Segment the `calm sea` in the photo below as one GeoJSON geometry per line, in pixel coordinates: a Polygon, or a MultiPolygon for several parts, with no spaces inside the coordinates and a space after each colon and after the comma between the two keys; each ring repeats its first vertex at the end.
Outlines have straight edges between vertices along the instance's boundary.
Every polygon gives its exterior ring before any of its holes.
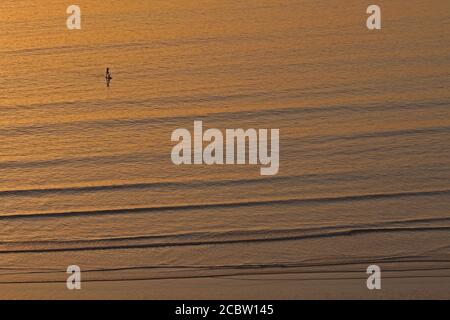
{"type": "Polygon", "coordinates": [[[84,281],[237,276],[296,273],[299,277],[316,272],[345,271],[336,278],[364,276],[368,264],[381,264],[393,270],[392,277],[450,277],[450,4],[448,0],[377,1],[382,9],[382,31],[369,31],[366,27],[366,2],[353,0],[268,0],[248,1],[228,0],[76,1],[82,11],[82,31],[66,30],[67,0],[1,0],[0,11],[0,298],[3,284],[65,281],[67,265],[80,265],[84,281]],[[174,166],[171,161],[171,131],[181,127],[193,130],[193,120],[202,120],[205,128],[280,128],[280,173],[275,176],[260,176],[259,166],[174,166]],[[105,87],[104,70],[110,66],[113,79],[110,89],[105,87]]]}

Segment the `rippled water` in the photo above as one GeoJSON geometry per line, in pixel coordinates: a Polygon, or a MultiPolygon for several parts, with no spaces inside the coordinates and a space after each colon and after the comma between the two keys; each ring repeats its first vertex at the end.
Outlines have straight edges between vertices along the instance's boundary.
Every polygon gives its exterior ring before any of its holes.
{"type": "Polygon", "coordinates": [[[419,265],[421,272],[416,276],[450,276],[450,4],[447,0],[379,1],[383,11],[383,30],[370,33],[365,26],[366,4],[356,0],[346,1],[236,1],[77,1],[82,9],[82,31],[68,31],[65,26],[67,1],[57,0],[1,1],[0,10],[0,283],[18,283],[65,281],[65,267],[74,263],[86,270],[85,280],[110,280],[207,277],[229,275],[343,270],[357,273],[373,262],[397,268],[394,276],[408,275],[408,270],[419,265]],[[280,128],[280,173],[274,177],[261,177],[258,166],[174,166],[170,160],[172,130],[181,127],[193,129],[193,120],[202,120],[206,128],[280,128]],[[109,65],[114,77],[111,88],[104,87],[103,71],[109,65]]]}

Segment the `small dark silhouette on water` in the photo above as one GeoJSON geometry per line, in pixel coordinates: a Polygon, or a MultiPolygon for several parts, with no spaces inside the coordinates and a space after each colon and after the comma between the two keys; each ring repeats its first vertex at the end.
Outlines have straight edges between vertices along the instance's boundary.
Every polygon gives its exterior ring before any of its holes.
{"type": "Polygon", "coordinates": [[[112,81],[112,76],[110,71],[108,67],[106,70],[105,76],[106,82],[107,87],[110,87],[111,79],[112,81]]]}

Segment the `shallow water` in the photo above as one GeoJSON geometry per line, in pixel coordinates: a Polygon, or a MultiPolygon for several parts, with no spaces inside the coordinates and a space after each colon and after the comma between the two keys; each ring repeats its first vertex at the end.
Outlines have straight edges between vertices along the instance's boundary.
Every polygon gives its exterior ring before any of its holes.
{"type": "Polygon", "coordinates": [[[400,278],[413,268],[422,270],[410,277],[432,276],[450,277],[450,4],[447,0],[378,1],[383,11],[383,30],[370,33],[365,26],[366,4],[353,0],[343,3],[334,0],[312,1],[179,1],[77,1],[82,9],[82,31],[68,31],[65,26],[66,0],[1,1],[0,10],[0,283],[19,283],[65,281],[65,268],[73,263],[83,268],[86,280],[186,278],[247,274],[329,271],[363,272],[369,263],[389,264],[400,278]],[[202,120],[205,128],[280,128],[280,173],[274,177],[261,177],[258,166],[174,166],[170,159],[172,131],[180,127],[192,130],[194,120],[202,120]],[[107,65],[113,70],[112,87],[106,88],[102,74],[107,65]]]}

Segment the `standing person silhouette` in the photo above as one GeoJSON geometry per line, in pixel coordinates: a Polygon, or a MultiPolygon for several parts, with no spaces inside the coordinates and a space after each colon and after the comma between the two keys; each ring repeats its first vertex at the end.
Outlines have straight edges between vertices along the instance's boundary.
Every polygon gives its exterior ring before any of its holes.
{"type": "Polygon", "coordinates": [[[110,72],[109,68],[106,69],[105,78],[107,87],[109,87],[112,79],[112,76],[110,72]]]}

